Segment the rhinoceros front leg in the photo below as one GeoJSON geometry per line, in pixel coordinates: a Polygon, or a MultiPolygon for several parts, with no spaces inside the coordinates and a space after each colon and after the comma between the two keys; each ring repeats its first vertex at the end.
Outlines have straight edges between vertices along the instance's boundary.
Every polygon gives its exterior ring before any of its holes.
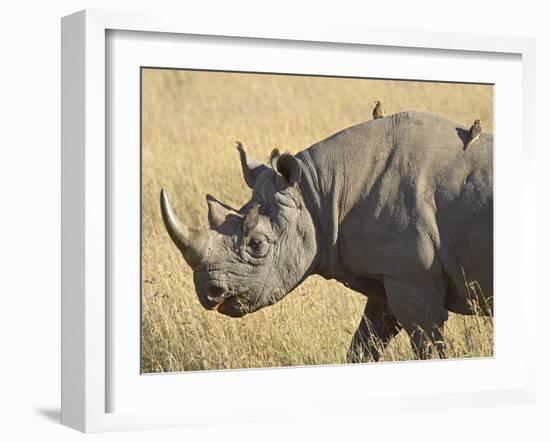
{"type": "Polygon", "coordinates": [[[444,357],[444,343],[442,333],[444,323],[448,318],[448,313],[445,307],[445,297],[447,282],[442,278],[436,278],[425,280],[421,285],[417,282],[410,282],[384,277],[384,283],[390,308],[399,322],[407,332],[411,340],[413,350],[418,358],[425,359],[436,357],[444,357]]]}
{"type": "Polygon", "coordinates": [[[377,298],[370,297],[367,301],[364,313],[357,329],[352,339],[351,344],[345,360],[349,363],[365,362],[371,360],[378,361],[381,354],[393,337],[398,334],[401,328],[385,300],[377,298]]]}

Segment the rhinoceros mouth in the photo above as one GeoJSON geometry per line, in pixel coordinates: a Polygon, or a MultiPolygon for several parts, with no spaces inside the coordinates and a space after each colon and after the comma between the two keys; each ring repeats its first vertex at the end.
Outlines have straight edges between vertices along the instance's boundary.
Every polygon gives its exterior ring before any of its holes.
{"type": "Polygon", "coordinates": [[[248,290],[244,290],[244,291],[227,295],[220,303],[215,306],[215,309],[217,312],[226,316],[237,318],[244,316],[252,311],[251,309],[250,300],[245,297],[252,291],[248,290]]]}
{"type": "Polygon", "coordinates": [[[226,299],[216,306],[217,312],[226,316],[237,318],[244,316],[249,312],[242,303],[242,302],[237,299],[233,296],[226,299]]]}
{"type": "Polygon", "coordinates": [[[227,316],[234,317],[239,317],[243,316],[249,312],[246,295],[251,291],[247,289],[237,293],[231,290],[224,281],[217,278],[210,277],[197,285],[198,288],[197,292],[199,300],[204,308],[211,311],[216,311],[227,316]]]}
{"type": "Polygon", "coordinates": [[[198,287],[197,293],[202,304],[206,309],[210,310],[214,310],[228,298],[230,294],[226,286],[219,281],[215,279],[210,278],[202,282],[198,287]]]}

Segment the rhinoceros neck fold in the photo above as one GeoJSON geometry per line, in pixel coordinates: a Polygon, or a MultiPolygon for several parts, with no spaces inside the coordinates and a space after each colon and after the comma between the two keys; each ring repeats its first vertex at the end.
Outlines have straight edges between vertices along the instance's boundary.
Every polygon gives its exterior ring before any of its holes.
{"type": "Polygon", "coordinates": [[[387,122],[378,121],[375,128],[372,122],[358,124],[342,131],[308,148],[297,155],[304,166],[304,175],[300,185],[318,232],[318,262],[315,272],[325,277],[343,280],[350,275],[341,258],[341,247],[340,230],[343,223],[349,216],[351,211],[358,202],[366,197],[378,180],[388,157],[392,138],[388,134],[391,123],[388,118],[387,122]]]}
{"type": "Polygon", "coordinates": [[[328,278],[338,278],[340,267],[338,245],[338,236],[340,216],[341,194],[338,189],[326,184],[334,179],[330,176],[336,172],[331,168],[325,165],[317,164],[308,149],[301,152],[297,155],[303,166],[303,173],[300,186],[306,207],[310,213],[315,225],[317,241],[317,259],[312,272],[328,278]]]}
{"type": "Polygon", "coordinates": [[[305,206],[312,218],[316,230],[317,246],[317,261],[313,270],[317,274],[318,268],[321,263],[325,248],[324,241],[326,234],[326,229],[321,215],[323,206],[322,202],[321,187],[318,178],[318,171],[316,166],[313,162],[307,150],[305,150],[297,154],[297,157],[300,161],[302,165],[302,175],[300,183],[300,188],[304,201],[305,206]]]}

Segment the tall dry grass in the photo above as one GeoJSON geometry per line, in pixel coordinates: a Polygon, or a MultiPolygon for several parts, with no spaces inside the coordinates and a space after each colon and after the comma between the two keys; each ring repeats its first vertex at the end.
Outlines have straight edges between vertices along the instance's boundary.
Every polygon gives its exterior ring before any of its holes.
{"type": "MultiPolygon", "coordinates": [[[[484,130],[492,131],[492,90],[491,86],[395,81],[343,79],[145,69],[142,73],[142,370],[148,372],[328,364],[343,363],[349,343],[363,313],[365,298],[337,283],[313,276],[278,304],[240,319],[233,319],[203,309],[196,298],[191,272],[169,239],[162,223],[158,205],[160,187],[167,190],[178,214],[187,224],[207,227],[205,193],[210,193],[230,205],[239,207],[250,198],[250,191],[243,182],[234,141],[241,140],[251,154],[264,160],[273,147],[296,152],[344,128],[371,118],[372,100],[381,99],[388,114],[411,109],[435,112],[469,127],[475,117],[485,119],[484,130]]],[[[491,356],[493,347],[492,318],[451,316],[444,330],[448,358],[491,356]]],[[[383,362],[413,359],[407,336],[402,332],[382,355],[383,362]]]]}

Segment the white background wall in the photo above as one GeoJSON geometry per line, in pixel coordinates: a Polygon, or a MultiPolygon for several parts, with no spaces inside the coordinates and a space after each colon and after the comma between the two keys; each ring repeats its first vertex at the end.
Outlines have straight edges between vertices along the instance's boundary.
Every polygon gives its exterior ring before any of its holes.
{"type": "MultiPolygon", "coordinates": [[[[537,37],[539,96],[537,107],[540,159],[538,163],[539,201],[548,200],[548,144],[543,136],[550,117],[545,104],[549,98],[550,60],[550,16],[542,1],[498,2],[463,0],[458,2],[397,0],[376,2],[339,0],[325,5],[321,1],[273,0],[268,2],[239,0],[220,1],[64,0],[44,2],[21,0],[3,4],[0,13],[1,52],[0,87],[0,297],[0,440],[81,440],[88,437],[59,425],[60,307],[60,17],[83,8],[102,8],[153,11],[165,10],[177,14],[212,14],[225,17],[243,16],[250,20],[295,20],[357,24],[375,27],[533,36],[537,37]]],[[[540,314],[539,406],[531,406],[465,410],[371,416],[360,421],[340,419],[336,420],[156,431],[95,435],[93,440],[257,440],[301,439],[306,440],[431,440],[462,441],[470,439],[549,441],[550,383],[549,331],[542,324],[550,305],[541,277],[539,284],[539,305],[532,308],[540,314]]],[[[550,224],[547,203],[539,205],[539,273],[543,275],[542,264],[547,261],[548,235],[543,229],[550,224]]]]}

